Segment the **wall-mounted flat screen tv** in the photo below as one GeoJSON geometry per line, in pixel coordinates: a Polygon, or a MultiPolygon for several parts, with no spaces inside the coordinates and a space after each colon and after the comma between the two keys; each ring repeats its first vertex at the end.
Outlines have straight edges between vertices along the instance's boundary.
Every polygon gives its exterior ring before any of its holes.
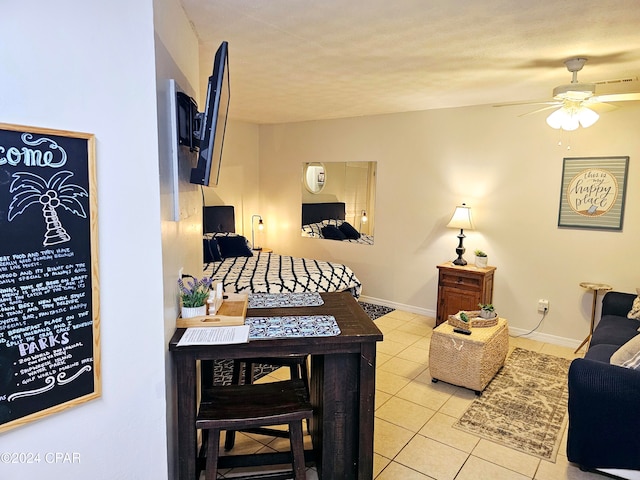
{"type": "Polygon", "coordinates": [[[224,41],[219,47],[214,57],[213,72],[209,78],[205,108],[204,112],[197,114],[196,126],[199,122],[199,126],[195,131],[195,144],[199,144],[198,158],[196,167],[191,170],[190,179],[191,183],[209,186],[218,185],[230,96],[228,57],[228,42],[224,41]]]}

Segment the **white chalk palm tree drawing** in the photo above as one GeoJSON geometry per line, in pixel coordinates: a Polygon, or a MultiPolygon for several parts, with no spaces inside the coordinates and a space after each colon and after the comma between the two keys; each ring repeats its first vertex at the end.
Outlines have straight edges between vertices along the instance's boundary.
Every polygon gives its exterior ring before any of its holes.
{"type": "Polygon", "coordinates": [[[46,230],[43,245],[47,246],[68,242],[71,238],[60,222],[56,209],[61,206],[68,211],[86,219],[86,212],[80,200],[81,197],[88,197],[88,192],[82,187],[68,182],[74,174],[66,170],[55,173],[48,181],[38,175],[28,172],[17,172],[12,175],[13,179],[9,190],[14,196],[8,210],[8,220],[12,221],[15,217],[22,214],[29,207],[33,205],[41,205],[46,226],[46,230]]]}

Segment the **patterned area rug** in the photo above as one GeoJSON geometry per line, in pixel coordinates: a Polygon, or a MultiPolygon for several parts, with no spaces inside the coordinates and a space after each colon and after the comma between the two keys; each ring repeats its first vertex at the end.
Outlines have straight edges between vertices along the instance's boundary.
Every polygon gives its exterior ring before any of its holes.
{"type": "Polygon", "coordinates": [[[363,302],[359,302],[359,303],[363,309],[372,320],[375,320],[380,317],[394,311],[395,309],[389,307],[363,302]]]}
{"type": "Polygon", "coordinates": [[[454,427],[528,454],[554,462],[567,419],[567,376],[570,360],[534,352],[516,347],[507,359],[505,365],[487,387],[481,396],[476,398],[454,427]]]}
{"type": "MultiPolygon", "coordinates": [[[[231,383],[231,380],[233,364],[233,360],[216,360],[214,363],[214,385],[227,385],[231,383]]],[[[374,320],[395,310],[389,307],[363,302],[359,302],[363,309],[372,320],[374,320]]],[[[253,366],[254,380],[256,380],[267,375],[280,367],[264,364],[256,364],[253,366]]],[[[243,376],[240,380],[244,381],[243,376]]]]}

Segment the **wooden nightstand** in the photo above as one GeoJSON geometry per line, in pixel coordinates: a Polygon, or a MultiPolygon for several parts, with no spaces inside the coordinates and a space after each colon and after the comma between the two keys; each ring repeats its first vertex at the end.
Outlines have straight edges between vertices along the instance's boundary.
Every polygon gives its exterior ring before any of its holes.
{"type": "Polygon", "coordinates": [[[252,250],[254,251],[252,252],[259,253],[273,253],[273,249],[264,247],[261,248],[252,250]]]}
{"type": "Polygon", "coordinates": [[[437,266],[439,271],[436,326],[447,320],[449,315],[453,315],[462,310],[479,310],[478,303],[487,304],[492,303],[494,276],[495,267],[491,266],[480,268],[471,265],[463,266],[457,266],[449,262],[437,266]]]}

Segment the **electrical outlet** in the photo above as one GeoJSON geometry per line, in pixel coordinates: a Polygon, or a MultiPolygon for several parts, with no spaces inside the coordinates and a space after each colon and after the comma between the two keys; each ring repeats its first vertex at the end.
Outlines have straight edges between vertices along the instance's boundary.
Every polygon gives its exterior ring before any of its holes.
{"type": "Polygon", "coordinates": [[[538,304],[538,313],[544,313],[548,312],[549,308],[549,301],[545,299],[539,299],[538,304]]]}

